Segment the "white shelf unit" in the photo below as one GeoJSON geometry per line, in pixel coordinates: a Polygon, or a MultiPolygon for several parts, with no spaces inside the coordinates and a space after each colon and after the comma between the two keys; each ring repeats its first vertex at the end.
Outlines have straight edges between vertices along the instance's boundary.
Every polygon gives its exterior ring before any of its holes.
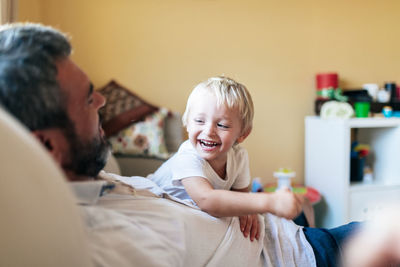
{"type": "Polygon", "coordinates": [[[400,118],[367,118],[333,119],[326,120],[313,116],[305,117],[305,184],[316,189],[322,194],[322,201],[315,206],[316,214],[316,226],[329,228],[338,226],[351,221],[367,220],[373,218],[376,213],[390,204],[400,202],[400,118]],[[370,152],[365,163],[373,169],[373,181],[369,183],[362,182],[354,183],[350,181],[350,154],[352,138],[356,138],[359,143],[370,145],[370,152]]]}

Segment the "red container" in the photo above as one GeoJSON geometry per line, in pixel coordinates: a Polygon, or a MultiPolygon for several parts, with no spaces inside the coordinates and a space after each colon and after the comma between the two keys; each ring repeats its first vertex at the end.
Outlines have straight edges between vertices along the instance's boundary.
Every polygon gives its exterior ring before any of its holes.
{"type": "Polygon", "coordinates": [[[338,89],[338,74],[336,73],[321,73],[316,75],[317,96],[317,99],[330,99],[333,92],[337,87],[338,89]]]}

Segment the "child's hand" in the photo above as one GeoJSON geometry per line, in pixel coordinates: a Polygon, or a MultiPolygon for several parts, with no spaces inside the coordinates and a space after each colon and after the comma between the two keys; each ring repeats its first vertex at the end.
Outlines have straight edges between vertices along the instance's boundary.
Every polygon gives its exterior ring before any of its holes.
{"type": "Polygon", "coordinates": [[[273,193],[274,200],[271,206],[271,213],[272,213],[278,216],[283,217],[287,219],[293,219],[300,213],[302,209],[302,205],[304,201],[303,197],[301,195],[295,194],[288,188],[280,189],[273,193]]]}
{"type": "Polygon", "coordinates": [[[260,227],[257,214],[255,214],[251,215],[239,216],[240,226],[240,228],[243,234],[246,238],[250,235],[250,240],[254,242],[254,238],[259,239],[260,233],[260,227]]]}

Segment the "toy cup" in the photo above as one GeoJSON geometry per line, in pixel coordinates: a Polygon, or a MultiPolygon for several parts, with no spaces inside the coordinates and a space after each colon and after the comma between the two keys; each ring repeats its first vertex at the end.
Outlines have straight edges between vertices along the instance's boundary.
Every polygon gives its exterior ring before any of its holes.
{"type": "Polygon", "coordinates": [[[276,172],[274,172],[273,176],[278,179],[277,186],[277,190],[286,187],[290,189],[292,189],[291,184],[291,178],[295,177],[295,172],[285,169],[281,169],[276,172]]]}

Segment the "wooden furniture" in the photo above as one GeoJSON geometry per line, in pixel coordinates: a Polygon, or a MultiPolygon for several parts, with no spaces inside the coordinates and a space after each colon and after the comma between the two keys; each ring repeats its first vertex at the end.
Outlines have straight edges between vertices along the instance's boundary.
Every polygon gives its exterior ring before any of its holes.
{"type": "Polygon", "coordinates": [[[322,194],[322,201],[315,206],[316,216],[316,225],[320,227],[334,227],[355,220],[364,220],[373,218],[376,213],[390,204],[400,202],[400,118],[354,118],[345,120],[339,119],[325,120],[311,116],[305,118],[305,184],[315,188],[322,194]],[[373,171],[373,182],[350,182],[350,156],[351,142],[356,139],[360,143],[371,145],[371,152],[366,161],[373,171]]]}

